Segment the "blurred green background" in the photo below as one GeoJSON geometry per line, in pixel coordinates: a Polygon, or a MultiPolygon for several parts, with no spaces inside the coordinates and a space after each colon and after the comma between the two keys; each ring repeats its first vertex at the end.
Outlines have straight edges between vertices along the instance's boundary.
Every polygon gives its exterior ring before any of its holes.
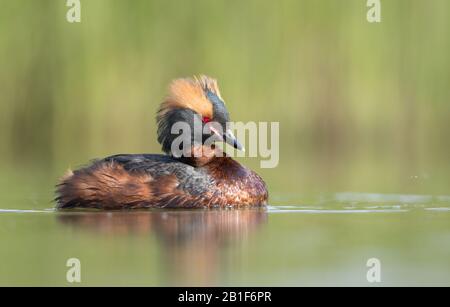
{"type": "Polygon", "coordinates": [[[275,203],[280,202],[294,192],[295,196],[323,192],[352,191],[386,193],[448,193],[450,143],[449,139],[450,23],[448,16],[450,4],[447,0],[417,1],[406,0],[382,1],[382,22],[370,24],[366,19],[367,8],[364,0],[343,1],[185,0],[146,1],[102,0],[82,1],[82,23],[66,22],[66,1],[44,0],[0,0],[0,150],[1,188],[9,192],[28,186],[30,182],[43,182],[43,188],[34,190],[51,200],[53,190],[51,184],[68,168],[80,166],[91,159],[118,153],[161,152],[156,140],[155,112],[171,79],[203,73],[217,78],[234,121],[280,121],[280,164],[275,169],[259,169],[259,159],[240,159],[260,173],[268,183],[275,203]]]}

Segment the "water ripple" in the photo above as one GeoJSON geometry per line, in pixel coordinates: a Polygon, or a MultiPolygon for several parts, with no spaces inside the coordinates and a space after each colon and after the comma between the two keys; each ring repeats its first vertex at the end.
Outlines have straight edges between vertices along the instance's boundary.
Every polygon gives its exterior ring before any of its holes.
{"type": "Polygon", "coordinates": [[[53,209],[35,210],[31,209],[27,210],[11,209],[0,209],[0,213],[17,213],[21,214],[30,213],[48,213],[55,212],[55,210],[53,209]]]}
{"type": "MultiPolygon", "coordinates": [[[[398,194],[357,193],[351,192],[342,192],[329,195],[320,195],[315,202],[304,204],[295,201],[288,205],[281,205],[272,204],[267,207],[268,213],[293,213],[316,214],[356,214],[379,213],[403,213],[413,211],[425,211],[439,213],[445,213],[450,212],[450,196],[442,195],[420,195],[398,194]]],[[[0,209],[0,214],[5,213],[15,213],[19,214],[34,213],[51,213],[57,211],[53,208],[40,210],[38,209],[0,209]]],[[[280,201],[275,195],[274,199],[280,201]]]]}

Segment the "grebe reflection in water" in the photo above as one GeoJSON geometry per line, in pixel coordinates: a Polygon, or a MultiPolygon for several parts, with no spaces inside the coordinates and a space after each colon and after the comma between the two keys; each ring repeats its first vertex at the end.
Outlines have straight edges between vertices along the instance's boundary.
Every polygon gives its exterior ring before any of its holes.
{"type": "Polygon", "coordinates": [[[262,209],[243,209],[241,210],[200,210],[166,211],[160,210],[125,212],[62,212],[57,215],[57,221],[69,227],[78,233],[94,233],[98,236],[120,240],[124,238],[135,237],[155,236],[158,243],[157,248],[161,251],[159,260],[162,264],[163,284],[174,285],[213,285],[218,282],[226,264],[227,250],[240,247],[245,242],[264,228],[268,218],[267,212],[262,209]]]}

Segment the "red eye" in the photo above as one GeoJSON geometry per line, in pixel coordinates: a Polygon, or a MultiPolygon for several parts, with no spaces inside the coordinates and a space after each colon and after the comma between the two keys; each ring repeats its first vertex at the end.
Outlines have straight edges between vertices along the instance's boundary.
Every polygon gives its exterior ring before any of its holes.
{"type": "Polygon", "coordinates": [[[202,122],[206,124],[207,123],[211,121],[211,118],[207,117],[203,117],[202,120],[202,122]]]}

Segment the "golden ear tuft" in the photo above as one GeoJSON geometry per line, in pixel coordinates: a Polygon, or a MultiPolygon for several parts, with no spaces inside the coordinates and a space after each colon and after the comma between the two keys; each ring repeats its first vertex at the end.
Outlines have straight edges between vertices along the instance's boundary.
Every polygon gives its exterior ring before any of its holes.
{"type": "Polygon", "coordinates": [[[184,108],[191,109],[204,117],[213,118],[213,108],[212,104],[206,96],[206,91],[208,90],[216,94],[220,99],[220,92],[216,80],[207,76],[201,75],[201,77],[174,79],[169,86],[169,94],[161,105],[159,115],[162,115],[171,109],[180,108],[184,108]]]}
{"type": "Polygon", "coordinates": [[[194,77],[195,81],[202,87],[205,92],[208,90],[215,94],[223,101],[222,97],[221,97],[219,88],[217,82],[217,80],[210,77],[203,75],[198,76],[200,77],[194,77]]]}

